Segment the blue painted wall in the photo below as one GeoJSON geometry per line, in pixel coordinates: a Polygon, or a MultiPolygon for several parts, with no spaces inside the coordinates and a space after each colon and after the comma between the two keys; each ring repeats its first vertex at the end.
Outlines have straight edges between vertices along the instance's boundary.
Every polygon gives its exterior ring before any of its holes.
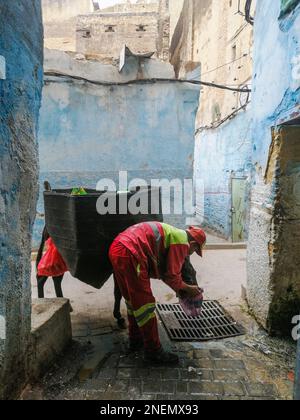
{"type": "MultiPolygon", "coordinates": [[[[252,131],[253,151],[253,166],[255,170],[253,174],[250,228],[248,252],[248,300],[258,320],[271,331],[276,330],[280,323],[286,323],[285,328],[289,332],[291,315],[285,308],[293,308],[296,294],[298,293],[298,309],[300,300],[300,288],[295,289],[293,284],[300,283],[298,262],[300,257],[295,252],[298,248],[298,237],[299,227],[295,225],[287,235],[285,211],[280,218],[277,210],[282,206],[282,197],[287,193],[280,184],[279,158],[280,142],[272,149],[272,129],[276,129],[280,124],[300,117],[300,85],[299,70],[297,79],[293,61],[300,56],[300,5],[291,13],[279,19],[281,0],[265,0],[257,3],[255,22],[254,67],[252,105],[253,127],[252,131]]],[[[297,173],[300,175],[300,161],[297,173]]],[[[289,197],[293,198],[293,188],[289,197]]],[[[300,124],[295,119],[294,124],[300,124]]]]}
{"type": "MultiPolygon", "coordinates": [[[[232,177],[244,177],[250,182],[251,168],[251,152],[252,148],[251,133],[251,109],[248,108],[247,111],[243,111],[230,121],[222,125],[220,128],[203,131],[197,135],[195,149],[195,177],[204,180],[204,225],[215,231],[226,238],[231,238],[232,233],[231,216],[232,200],[231,187],[232,177]]],[[[245,223],[245,236],[247,237],[249,224],[245,223]]],[[[249,198],[246,197],[249,204],[249,198]]]]}
{"type": "MultiPolygon", "coordinates": [[[[129,179],[140,177],[148,181],[153,178],[183,179],[193,177],[194,131],[195,119],[199,98],[199,87],[191,85],[178,83],[134,84],[127,86],[98,86],[52,78],[47,80],[43,92],[39,137],[41,181],[48,179],[54,188],[70,187],[78,185],[94,188],[99,179],[108,177],[117,180],[119,171],[129,171],[129,179]]],[[[34,247],[38,243],[44,221],[41,216],[36,223],[34,247]]],[[[185,217],[174,215],[165,220],[183,227],[185,217]]],[[[43,204],[41,196],[38,209],[43,214],[43,204]]]]}
{"type": "Polygon", "coordinates": [[[37,126],[42,84],[43,38],[40,0],[30,0],[8,1],[0,0],[0,53],[6,60],[6,80],[0,80],[0,315],[5,321],[5,329],[1,331],[0,348],[1,369],[0,374],[0,397],[8,394],[23,383],[25,379],[27,361],[25,351],[27,350],[31,325],[31,314],[30,259],[32,226],[34,221],[37,192],[37,126]]]}

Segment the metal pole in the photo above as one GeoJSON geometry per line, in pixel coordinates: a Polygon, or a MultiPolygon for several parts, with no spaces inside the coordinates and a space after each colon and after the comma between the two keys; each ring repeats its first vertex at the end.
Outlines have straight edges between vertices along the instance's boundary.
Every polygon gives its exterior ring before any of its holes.
{"type": "Polygon", "coordinates": [[[294,399],[298,401],[300,401],[300,338],[298,339],[297,354],[296,368],[295,377],[295,392],[294,399]]]}

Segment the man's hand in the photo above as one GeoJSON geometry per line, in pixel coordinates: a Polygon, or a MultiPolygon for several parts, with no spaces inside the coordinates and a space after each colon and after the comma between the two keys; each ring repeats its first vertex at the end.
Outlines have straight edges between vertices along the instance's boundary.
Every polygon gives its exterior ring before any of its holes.
{"type": "Polygon", "coordinates": [[[203,292],[198,286],[193,286],[185,284],[184,288],[180,290],[178,294],[180,298],[193,298],[197,296],[203,292]]]}

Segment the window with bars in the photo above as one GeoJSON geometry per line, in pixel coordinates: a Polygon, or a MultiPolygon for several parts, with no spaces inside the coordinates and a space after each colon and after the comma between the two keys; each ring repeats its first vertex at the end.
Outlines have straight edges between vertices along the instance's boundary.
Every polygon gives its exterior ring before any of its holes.
{"type": "Polygon", "coordinates": [[[281,0],[281,17],[292,11],[299,3],[300,5],[300,0],[281,0]]]}

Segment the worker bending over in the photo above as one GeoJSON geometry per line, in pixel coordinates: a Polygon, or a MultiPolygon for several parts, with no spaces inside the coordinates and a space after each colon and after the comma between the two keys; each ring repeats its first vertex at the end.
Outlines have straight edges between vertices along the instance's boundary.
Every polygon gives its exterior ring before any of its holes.
{"type": "Polygon", "coordinates": [[[113,268],[115,278],[125,299],[128,311],[130,350],[138,350],[144,347],[145,355],[145,361],[152,362],[156,364],[169,365],[177,364],[179,360],[177,355],[165,352],[162,348],[159,337],[157,321],[155,311],[156,307],[155,300],[151,288],[150,278],[161,279],[180,296],[195,298],[200,292],[198,286],[187,285],[183,280],[181,271],[187,257],[195,252],[202,257],[202,249],[206,241],[206,236],[202,228],[190,227],[187,231],[181,230],[163,223],[153,222],[139,224],[129,228],[118,236],[111,246],[109,255],[113,268]]]}

